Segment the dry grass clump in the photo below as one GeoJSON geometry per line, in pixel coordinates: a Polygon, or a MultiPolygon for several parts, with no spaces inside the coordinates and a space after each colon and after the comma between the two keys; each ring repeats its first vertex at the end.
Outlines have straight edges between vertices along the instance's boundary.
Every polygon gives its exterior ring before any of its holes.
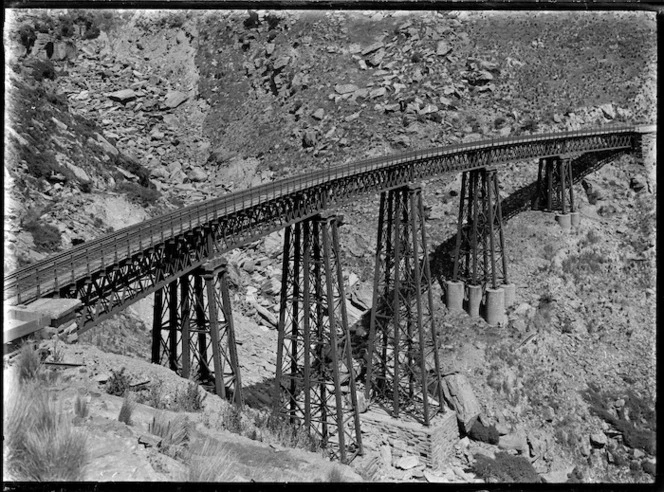
{"type": "MultiPolygon", "coordinates": [[[[259,414],[255,415],[254,420],[255,429],[251,432],[261,441],[276,442],[286,447],[297,448],[303,449],[312,452],[319,452],[323,450],[326,444],[323,441],[312,436],[307,428],[303,426],[298,427],[290,423],[287,418],[277,414],[271,413],[269,414],[259,414]]],[[[249,435],[250,438],[256,438],[249,435]]]]}
{"type": "Polygon", "coordinates": [[[82,418],[86,418],[89,414],[89,409],[87,401],[77,394],[74,404],[74,409],[75,415],[82,418]]]}
{"type": "Polygon", "coordinates": [[[161,437],[162,440],[160,450],[162,453],[175,459],[181,459],[187,456],[187,448],[190,437],[190,424],[186,418],[177,417],[171,421],[165,413],[161,412],[154,416],[152,421],[148,427],[148,431],[152,434],[161,437]]]}
{"type": "Polygon", "coordinates": [[[131,417],[133,412],[135,408],[135,404],[130,398],[128,392],[124,398],[118,417],[118,421],[125,423],[127,425],[132,425],[131,417]]]}
{"type": "Polygon", "coordinates": [[[38,376],[42,370],[37,353],[30,347],[24,347],[17,362],[18,375],[15,382],[5,391],[3,424],[4,428],[3,445],[4,456],[3,465],[5,476],[14,480],[27,481],[68,481],[81,480],[88,460],[87,442],[84,434],[74,428],[69,418],[56,404],[51,394],[45,390],[45,382],[38,376]]]}
{"type": "Polygon", "coordinates": [[[16,364],[19,383],[24,383],[36,380],[41,376],[43,367],[38,352],[29,344],[25,344],[20,350],[19,354],[16,360],[16,364]]]}
{"type": "Polygon", "coordinates": [[[340,469],[336,466],[334,466],[328,473],[326,479],[327,477],[327,482],[336,483],[345,482],[345,479],[343,474],[340,469]]]}
{"type": "Polygon", "coordinates": [[[189,459],[189,463],[187,480],[191,482],[222,482],[229,481],[234,478],[234,474],[228,465],[232,461],[230,458],[230,451],[221,444],[215,441],[206,440],[197,452],[192,452],[189,459]]]}
{"type": "Polygon", "coordinates": [[[176,410],[188,412],[196,412],[202,410],[203,406],[203,401],[206,395],[199,392],[199,386],[194,382],[190,382],[185,389],[178,389],[175,395],[174,402],[176,410]]]}

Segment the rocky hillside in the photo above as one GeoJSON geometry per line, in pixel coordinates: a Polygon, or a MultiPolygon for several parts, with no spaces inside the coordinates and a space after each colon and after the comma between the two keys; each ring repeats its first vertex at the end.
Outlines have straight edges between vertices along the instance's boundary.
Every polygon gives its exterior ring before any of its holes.
{"type": "MultiPolygon", "coordinates": [[[[271,11],[29,11],[8,11],[6,91],[5,226],[5,270],[10,270],[164,211],[310,169],[399,151],[516,134],[655,121],[655,17],[634,13],[386,12],[271,11]]],[[[503,451],[529,458],[537,472],[551,480],[576,480],[647,481],[653,468],[652,418],[639,407],[654,409],[654,282],[655,162],[625,156],[585,178],[590,187],[576,186],[584,223],[570,234],[561,232],[550,217],[537,212],[524,212],[506,224],[507,251],[518,300],[508,325],[496,328],[447,313],[438,300],[437,321],[445,336],[444,353],[469,380],[482,405],[486,422],[500,430],[503,451]]],[[[240,359],[252,405],[265,406],[267,385],[274,372],[282,236],[276,234],[229,254],[240,359]]],[[[362,338],[361,318],[370,306],[375,243],[376,200],[371,196],[345,208],[341,236],[349,312],[356,337],[362,338]]],[[[148,357],[151,298],[81,337],[76,348],[84,358],[98,358],[94,343],[107,352],[135,356],[135,362],[122,361],[138,378],[148,357]]],[[[434,250],[455,234],[460,178],[424,182],[429,250],[434,250]]],[[[477,454],[495,456],[496,447],[464,437],[443,481],[477,480],[477,454]]],[[[375,457],[386,444],[380,436],[367,436],[369,452],[358,468],[370,463],[388,480],[426,480],[421,469],[401,470],[375,457]]],[[[537,178],[532,161],[501,170],[501,196],[505,198],[537,178]]]]}

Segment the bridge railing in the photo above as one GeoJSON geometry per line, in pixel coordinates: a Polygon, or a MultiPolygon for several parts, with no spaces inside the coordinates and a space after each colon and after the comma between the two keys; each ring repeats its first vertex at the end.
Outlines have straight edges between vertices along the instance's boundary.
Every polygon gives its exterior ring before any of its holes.
{"type": "Polygon", "coordinates": [[[598,136],[622,133],[637,133],[644,127],[621,126],[573,132],[540,134],[499,139],[484,140],[422,150],[414,150],[383,157],[376,157],[311,171],[188,206],[175,211],[111,233],[17,270],[5,276],[4,299],[11,298],[26,289],[36,289],[33,298],[50,293],[96,271],[131,258],[135,254],[179,236],[185,232],[202,226],[213,220],[313,187],[380,169],[386,169],[419,160],[489,148],[506,147],[554,139],[572,140],[579,137],[598,136]]]}

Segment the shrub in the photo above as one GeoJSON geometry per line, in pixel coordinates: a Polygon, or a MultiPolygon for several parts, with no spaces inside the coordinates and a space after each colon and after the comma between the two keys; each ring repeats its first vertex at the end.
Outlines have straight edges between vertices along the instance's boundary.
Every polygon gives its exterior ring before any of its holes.
{"type": "Polygon", "coordinates": [[[534,119],[527,119],[522,126],[522,129],[526,131],[535,132],[538,130],[538,122],[534,119]]]}
{"type": "Polygon", "coordinates": [[[468,435],[471,439],[491,444],[498,444],[499,440],[499,434],[497,430],[493,425],[488,427],[482,424],[478,418],[470,430],[468,435]]]}
{"type": "Polygon", "coordinates": [[[118,372],[111,370],[111,375],[108,380],[106,384],[106,393],[117,396],[124,396],[129,389],[130,385],[129,376],[125,372],[125,367],[122,367],[120,371],[118,372]]]}
{"type": "Polygon", "coordinates": [[[118,417],[118,421],[119,421],[128,425],[132,425],[131,417],[133,412],[135,408],[135,403],[130,400],[129,393],[127,393],[124,398],[118,417]]]}
{"type": "Polygon", "coordinates": [[[155,189],[147,188],[141,186],[135,183],[129,182],[122,182],[117,185],[116,190],[127,195],[128,200],[146,207],[155,203],[157,199],[161,196],[160,192],[155,189]]]}
{"type": "Polygon", "coordinates": [[[656,476],[656,465],[650,461],[646,460],[644,460],[641,465],[644,472],[645,472],[652,476],[656,476]]]}
{"type": "Polygon", "coordinates": [[[33,235],[34,243],[38,251],[44,251],[48,252],[57,250],[61,244],[61,233],[57,228],[49,224],[43,224],[37,221],[33,221],[25,224],[24,226],[25,230],[33,235]]]}
{"type": "Polygon", "coordinates": [[[654,455],[656,451],[656,436],[654,423],[655,412],[649,408],[647,402],[630,392],[626,400],[625,407],[631,410],[631,422],[622,416],[617,416],[610,412],[607,402],[615,401],[617,395],[601,392],[596,385],[589,384],[589,388],[581,394],[589,404],[591,413],[601,418],[610,424],[618,431],[622,433],[625,445],[632,448],[638,448],[654,455]],[[636,427],[634,423],[639,421],[645,424],[646,429],[636,427]],[[640,417],[645,414],[644,420],[640,417]]]}
{"type": "Polygon", "coordinates": [[[190,382],[185,389],[178,389],[175,396],[175,404],[179,410],[190,412],[194,412],[202,410],[202,403],[206,395],[201,395],[198,385],[194,382],[190,382]]]}
{"type": "Polygon", "coordinates": [[[166,406],[163,400],[162,384],[161,381],[157,381],[149,386],[148,395],[146,396],[139,396],[138,399],[139,403],[143,403],[156,409],[165,409],[166,406]]]}
{"type": "Polygon", "coordinates": [[[20,27],[18,33],[20,40],[21,44],[29,51],[33,46],[37,38],[35,31],[32,26],[25,24],[20,27]]]}
{"type": "Polygon", "coordinates": [[[228,405],[224,411],[224,418],[223,422],[224,428],[230,432],[237,433],[241,433],[243,429],[242,420],[242,413],[240,409],[235,405],[228,405]]]}
{"type": "Polygon", "coordinates": [[[139,178],[139,184],[145,188],[155,189],[155,185],[150,180],[150,171],[148,169],[133,158],[120,152],[115,158],[113,163],[117,166],[135,175],[139,178]]]}
{"type": "Polygon", "coordinates": [[[602,272],[602,266],[606,261],[603,256],[593,251],[585,251],[577,256],[568,256],[562,263],[563,274],[570,275],[577,280],[583,276],[596,274],[602,272]]]}
{"type": "Polygon", "coordinates": [[[88,460],[87,444],[84,435],[73,428],[67,416],[58,411],[53,400],[39,383],[34,382],[20,387],[14,387],[7,394],[4,404],[4,442],[5,450],[4,463],[6,472],[14,480],[39,481],[73,481],[82,479],[85,465],[88,460]]]}
{"type": "Polygon", "coordinates": [[[57,76],[56,71],[54,65],[50,61],[46,60],[34,60],[30,62],[32,76],[36,81],[40,82],[45,79],[55,80],[57,76]]]}
{"type": "Polygon", "coordinates": [[[528,459],[520,456],[513,456],[505,452],[498,452],[494,459],[481,454],[476,455],[476,460],[473,466],[474,473],[487,481],[502,482],[537,483],[541,481],[539,476],[528,459]]]}
{"type": "Polygon", "coordinates": [[[33,348],[31,344],[25,344],[21,349],[16,361],[19,381],[22,384],[37,380],[40,376],[42,371],[42,364],[38,352],[33,348]]]}
{"type": "Polygon", "coordinates": [[[74,403],[74,407],[75,415],[82,418],[86,418],[89,414],[89,408],[86,400],[77,395],[74,403]]]}
{"type": "Polygon", "coordinates": [[[95,39],[99,37],[100,33],[100,30],[98,26],[94,25],[89,25],[91,26],[86,26],[86,29],[82,37],[85,40],[95,39]]]}
{"type": "Polygon", "coordinates": [[[593,230],[590,230],[587,234],[585,238],[581,241],[580,245],[583,247],[589,245],[597,244],[600,240],[600,236],[593,230]]]}

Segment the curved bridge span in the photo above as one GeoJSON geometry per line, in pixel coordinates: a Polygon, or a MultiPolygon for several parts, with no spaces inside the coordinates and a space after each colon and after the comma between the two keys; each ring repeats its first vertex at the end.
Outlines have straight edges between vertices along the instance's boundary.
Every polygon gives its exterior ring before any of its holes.
{"type": "Polygon", "coordinates": [[[365,160],[309,172],[192,205],[96,239],[6,275],[4,283],[4,301],[11,303],[28,303],[41,297],[77,297],[83,301],[87,313],[79,327],[86,329],[161,288],[213,258],[275,231],[313,216],[328,208],[339,206],[366,194],[380,192],[441,175],[485,168],[499,168],[508,163],[551,156],[579,155],[610,150],[638,150],[642,134],[654,131],[650,126],[620,126],[582,131],[544,134],[489,140],[409,152],[365,160]]]}

